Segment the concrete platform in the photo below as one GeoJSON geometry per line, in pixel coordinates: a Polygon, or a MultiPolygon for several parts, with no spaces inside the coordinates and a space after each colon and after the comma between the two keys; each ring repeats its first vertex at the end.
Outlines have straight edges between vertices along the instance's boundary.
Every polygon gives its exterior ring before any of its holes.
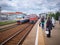
{"type": "MultiPolygon", "coordinates": [[[[55,24],[55,28],[52,29],[52,31],[51,31],[51,38],[48,38],[46,37],[45,30],[46,30],[46,27],[45,27],[45,29],[43,30],[41,29],[41,27],[39,27],[39,22],[41,21],[40,20],[35,25],[25,40],[22,45],[60,45],[60,25],[58,24],[58,22],[56,22],[56,24],[55,24]]],[[[45,25],[45,26],[47,26],[45,25]]]]}
{"type": "Polygon", "coordinates": [[[22,45],[45,45],[44,40],[43,32],[42,31],[41,27],[39,27],[40,18],[38,21],[32,29],[30,33],[28,35],[24,41],[22,45]]]}
{"type": "Polygon", "coordinates": [[[45,45],[60,45],[60,26],[58,22],[59,21],[57,21],[54,28],[52,29],[51,34],[51,38],[47,38],[45,33],[44,37],[45,41],[45,45]]]}

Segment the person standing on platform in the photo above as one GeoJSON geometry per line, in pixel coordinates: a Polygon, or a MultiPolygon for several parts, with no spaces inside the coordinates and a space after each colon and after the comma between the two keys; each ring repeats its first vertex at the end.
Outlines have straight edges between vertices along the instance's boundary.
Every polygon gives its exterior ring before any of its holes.
{"type": "Polygon", "coordinates": [[[59,19],[59,25],[60,23],[60,15],[59,17],[58,21],[59,19]]]}
{"type": "Polygon", "coordinates": [[[48,31],[47,37],[51,37],[51,33],[52,27],[52,21],[50,17],[48,17],[46,24],[46,31],[48,31]]]}
{"type": "Polygon", "coordinates": [[[52,17],[52,22],[54,28],[55,26],[55,21],[54,17],[52,17]]]}
{"type": "Polygon", "coordinates": [[[41,21],[42,29],[44,29],[44,24],[45,20],[44,16],[42,16],[41,21]]]}

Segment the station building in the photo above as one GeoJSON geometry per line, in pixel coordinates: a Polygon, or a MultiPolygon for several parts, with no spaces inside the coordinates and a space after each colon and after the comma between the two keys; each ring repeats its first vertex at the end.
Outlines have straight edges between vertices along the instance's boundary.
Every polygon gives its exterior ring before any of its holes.
{"type": "Polygon", "coordinates": [[[46,18],[47,17],[47,13],[43,13],[39,14],[39,16],[40,17],[44,16],[46,18]]]}
{"type": "Polygon", "coordinates": [[[26,15],[27,14],[25,14],[21,12],[1,12],[0,15],[0,21],[9,20],[17,20],[15,19],[20,18],[26,15]]]}

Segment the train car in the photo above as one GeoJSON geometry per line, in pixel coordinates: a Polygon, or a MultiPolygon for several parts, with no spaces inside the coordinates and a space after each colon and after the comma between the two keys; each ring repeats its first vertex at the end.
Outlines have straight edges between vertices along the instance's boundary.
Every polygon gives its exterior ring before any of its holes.
{"type": "Polygon", "coordinates": [[[38,19],[38,16],[35,14],[31,14],[30,18],[29,19],[30,24],[31,23],[35,23],[38,19]]]}
{"type": "Polygon", "coordinates": [[[17,23],[18,25],[21,24],[28,22],[29,22],[29,18],[27,16],[23,16],[25,17],[17,18],[17,23]]]}

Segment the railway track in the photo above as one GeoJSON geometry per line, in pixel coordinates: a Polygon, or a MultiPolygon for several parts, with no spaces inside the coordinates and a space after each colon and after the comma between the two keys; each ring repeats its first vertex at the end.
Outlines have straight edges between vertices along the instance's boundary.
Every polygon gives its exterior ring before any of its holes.
{"type": "Polygon", "coordinates": [[[8,30],[12,28],[14,28],[18,26],[19,25],[15,24],[7,27],[1,28],[0,27],[0,32],[8,30]]]}
{"type": "Polygon", "coordinates": [[[25,23],[25,24],[20,25],[14,28],[1,32],[0,33],[0,43],[1,43],[5,40],[13,35],[20,30],[21,30],[25,27],[29,25],[29,23],[25,23]]]}
{"type": "Polygon", "coordinates": [[[30,24],[26,26],[23,27],[25,28],[22,28],[22,29],[18,31],[13,35],[1,43],[0,45],[21,45],[25,38],[32,28],[34,24],[30,24]]]}

